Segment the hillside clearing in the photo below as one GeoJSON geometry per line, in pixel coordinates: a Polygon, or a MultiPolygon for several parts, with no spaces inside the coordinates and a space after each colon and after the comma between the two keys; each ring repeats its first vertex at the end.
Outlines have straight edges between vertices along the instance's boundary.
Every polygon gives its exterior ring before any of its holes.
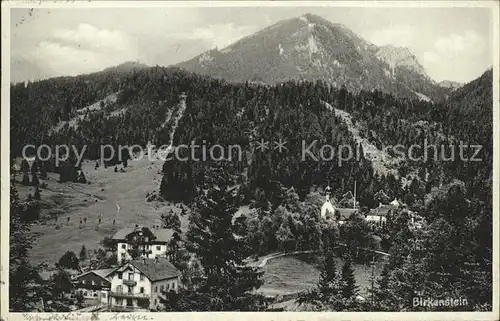
{"type": "MultiPolygon", "coordinates": [[[[146,202],[146,194],[158,189],[161,176],[162,161],[151,161],[146,157],[141,160],[131,161],[124,172],[114,172],[114,167],[94,169],[95,161],[84,161],[82,169],[91,185],[70,182],[58,183],[59,174],[49,173],[49,180],[40,180],[48,184],[47,189],[41,189],[42,205],[42,217],[58,217],[57,224],[54,219],[49,219],[46,224],[32,225],[31,233],[37,237],[30,252],[30,260],[37,262],[45,260],[49,263],[55,263],[68,249],[77,253],[83,245],[90,250],[100,246],[99,242],[105,237],[110,237],[118,230],[125,227],[132,227],[136,224],[150,226],[161,223],[161,214],[168,213],[171,209],[180,214],[181,209],[175,205],[167,202],[146,202]],[[88,220],[79,229],[79,221],[84,218],[88,220]],[[98,227],[98,220],[102,213],[102,222],[98,227]],[[56,224],[61,228],[56,230],[56,224]]],[[[19,185],[19,193],[22,200],[26,199],[28,193],[33,193],[35,188],[19,185]]],[[[182,230],[187,229],[188,215],[180,217],[182,230]]]]}
{"type": "MultiPolygon", "coordinates": [[[[83,119],[87,112],[91,112],[98,111],[102,109],[101,103],[104,105],[110,104],[116,102],[119,93],[114,93],[109,95],[103,99],[96,102],[88,106],[82,108],[77,111],[78,115],[67,121],[60,121],[51,131],[56,132],[63,128],[67,123],[69,127],[75,127],[79,120],[83,119]]],[[[111,113],[111,116],[115,116],[119,114],[116,113],[111,113]]]]}
{"type": "Polygon", "coordinates": [[[397,170],[391,169],[389,165],[394,165],[398,161],[390,156],[387,152],[383,150],[379,150],[375,145],[368,141],[368,139],[361,137],[359,130],[353,123],[351,114],[343,110],[337,108],[328,103],[323,101],[326,108],[333,112],[341,118],[348,127],[349,130],[358,144],[361,144],[364,152],[364,157],[371,160],[373,165],[374,171],[380,174],[384,174],[391,173],[397,176],[397,170]]]}

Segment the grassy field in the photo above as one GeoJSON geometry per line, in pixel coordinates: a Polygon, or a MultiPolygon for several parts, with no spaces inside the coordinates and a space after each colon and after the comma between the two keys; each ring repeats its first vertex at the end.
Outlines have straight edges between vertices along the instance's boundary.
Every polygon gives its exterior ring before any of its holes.
{"type": "MultiPolygon", "coordinates": [[[[114,167],[94,169],[95,162],[85,161],[81,167],[91,185],[67,182],[63,183],[58,182],[59,174],[49,173],[49,179],[40,181],[48,184],[47,188],[41,190],[42,204],[42,217],[49,218],[45,224],[33,225],[31,232],[36,238],[30,253],[30,259],[34,262],[39,262],[45,260],[50,264],[54,263],[68,250],[74,251],[77,255],[83,244],[89,250],[99,247],[99,242],[105,237],[110,237],[119,229],[126,227],[132,227],[136,224],[148,226],[159,224],[161,215],[168,212],[172,209],[180,214],[181,208],[169,203],[151,202],[146,202],[146,194],[158,190],[161,177],[160,172],[163,164],[161,160],[152,162],[146,158],[136,161],[130,161],[124,172],[114,172],[114,167]],[[80,219],[86,218],[87,222],[80,227],[80,219]],[[98,218],[102,215],[102,223],[98,226],[98,218]],[[57,223],[53,217],[58,217],[57,223]]],[[[25,199],[29,193],[34,193],[34,188],[18,185],[21,199],[25,199]]],[[[187,228],[188,216],[180,217],[183,230],[187,228]]]]}
{"type": "MultiPolygon", "coordinates": [[[[290,256],[288,257],[282,257],[274,259],[268,262],[264,269],[264,284],[258,291],[264,294],[272,296],[288,294],[310,288],[315,286],[319,279],[319,271],[317,267],[316,258],[308,256],[290,256]]],[[[366,265],[354,264],[356,282],[360,288],[360,293],[362,297],[371,286],[371,278],[372,268],[366,265]]],[[[382,269],[382,263],[378,262],[375,266],[373,274],[377,277],[380,273],[382,269]]],[[[336,262],[337,272],[342,268],[342,260],[337,257],[336,262]]]]}
{"type": "Polygon", "coordinates": [[[296,257],[282,257],[270,260],[264,268],[264,284],[258,291],[264,294],[271,296],[287,294],[303,290],[314,286],[317,282],[319,278],[319,271],[315,266],[296,257]]]}

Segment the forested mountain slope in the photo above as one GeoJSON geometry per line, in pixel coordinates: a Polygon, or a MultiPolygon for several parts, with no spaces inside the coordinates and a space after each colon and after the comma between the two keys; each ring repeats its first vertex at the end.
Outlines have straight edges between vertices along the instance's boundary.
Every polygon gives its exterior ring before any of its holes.
{"type": "MultiPolygon", "coordinates": [[[[352,188],[357,180],[361,202],[370,206],[374,205],[373,195],[380,189],[386,190],[390,197],[399,197],[411,204],[432,188],[457,177],[466,181],[469,187],[481,187],[481,181],[491,175],[491,122],[491,71],[455,92],[446,105],[394,96],[380,91],[362,91],[354,94],[343,88],[338,89],[325,82],[287,82],[272,86],[249,83],[233,84],[173,68],[151,67],[118,72],[107,71],[71,78],[56,78],[28,84],[17,84],[12,87],[12,155],[19,154],[22,144],[30,143],[65,144],[80,146],[87,145],[86,157],[99,158],[99,144],[126,145],[166,144],[170,139],[172,124],[165,121],[179,107],[179,95],[183,92],[187,93],[186,109],[178,122],[178,128],[173,138],[174,144],[203,143],[209,147],[214,144],[226,146],[238,144],[244,152],[242,161],[234,161],[235,168],[241,173],[247,200],[258,198],[258,193],[267,193],[266,200],[273,197],[269,183],[295,187],[302,199],[315,186],[321,186],[329,179],[335,182],[333,188],[337,196],[352,188]],[[413,144],[422,144],[425,138],[429,143],[448,144],[462,139],[486,145],[482,152],[488,162],[435,162],[403,161],[396,169],[399,175],[374,175],[371,161],[364,158],[364,151],[348,160],[339,162],[338,149],[327,159],[318,159],[322,145],[349,146],[353,152],[359,149],[355,139],[343,119],[327,108],[324,102],[351,114],[353,123],[359,135],[378,148],[400,144],[406,148],[413,144]],[[116,92],[116,101],[108,103],[103,110],[87,111],[76,127],[65,126],[55,133],[49,130],[60,120],[76,114],[78,110],[116,92]],[[265,152],[255,151],[255,143],[262,140],[269,141],[271,148],[265,152]],[[407,187],[403,187],[402,180],[409,172],[420,173],[407,187]],[[286,140],[286,150],[276,150],[273,144],[280,139],[286,140]],[[315,157],[303,156],[303,143],[306,147],[315,142],[310,151],[315,157]],[[124,110],[120,113],[109,114],[114,110],[124,110]]],[[[187,161],[165,162],[162,194],[168,199],[190,201],[203,185],[203,172],[211,162],[187,161]]],[[[475,188],[468,188],[474,194],[475,188]]]]}

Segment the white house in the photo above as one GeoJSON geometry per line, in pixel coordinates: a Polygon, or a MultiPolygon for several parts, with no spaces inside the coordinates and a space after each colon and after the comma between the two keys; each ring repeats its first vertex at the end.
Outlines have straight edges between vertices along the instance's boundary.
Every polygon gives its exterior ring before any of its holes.
{"type": "Polygon", "coordinates": [[[140,253],[140,257],[147,258],[153,258],[161,256],[165,257],[168,250],[168,245],[173,235],[174,231],[170,229],[151,229],[147,227],[138,227],[134,228],[125,228],[116,232],[112,239],[117,243],[117,259],[119,263],[132,259],[129,250],[136,244],[137,249],[140,253]]]}
{"type": "Polygon", "coordinates": [[[384,223],[388,220],[387,219],[385,215],[372,214],[368,214],[365,219],[369,222],[376,222],[374,223],[380,222],[384,223]]]}
{"type": "Polygon", "coordinates": [[[111,275],[110,309],[141,310],[151,310],[161,307],[160,299],[163,291],[177,291],[181,285],[180,280],[181,273],[165,258],[161,257],[157,257],[153,259],[142,258],[125,263],[113,271],[111,275]]]}

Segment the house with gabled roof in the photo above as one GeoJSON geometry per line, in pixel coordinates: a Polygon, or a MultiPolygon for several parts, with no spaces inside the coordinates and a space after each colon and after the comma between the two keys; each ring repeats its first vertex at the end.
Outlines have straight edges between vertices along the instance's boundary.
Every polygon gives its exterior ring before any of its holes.
{"type": "Polygon", "coordinates": [[[181,272],[164,257],[157,257],[153,259],[143,258],[129,261],[116,268],[111,274],[110,309],[115,310],[154,310],[161,307],[160,299],[165,291],[177,291],[181,285],[181,272]]]}
{"type": "Polygon", "coordinates": [[[111,280],[110,275],[114,268],[109,268],[105,269],[90,270],[73,278],[73,281],[75,289],[75,293],[82,292],[83,297],[87,299],[91,299],[100,301],[101,303],[108,304],[108,293],[110,289],[111,285],[111,280]]]}
{"type": "Polygon", "coordinates": [[[365,219],[370,222],[382,222],[380,223],[386,222],[388,213],[393,209],[393,207],[389,205],[379,204],[380,205],[376,208],[370,210],[365,219]]]}
{"type": "Polygon", "coordinates": [[[133,259],[129,252],[134,246],[138,252],[138,257],[153,258],[160,256],[166,257],[166,253],[168,252],[168,245],[174,233],[173,229],[157,228],[153,228],[137,226],[133,228],[127,227],[116,232],[112,238],[117,245],[116,249],[117,251],[117,261],[121,263],[127,260],[133,259]]]}

